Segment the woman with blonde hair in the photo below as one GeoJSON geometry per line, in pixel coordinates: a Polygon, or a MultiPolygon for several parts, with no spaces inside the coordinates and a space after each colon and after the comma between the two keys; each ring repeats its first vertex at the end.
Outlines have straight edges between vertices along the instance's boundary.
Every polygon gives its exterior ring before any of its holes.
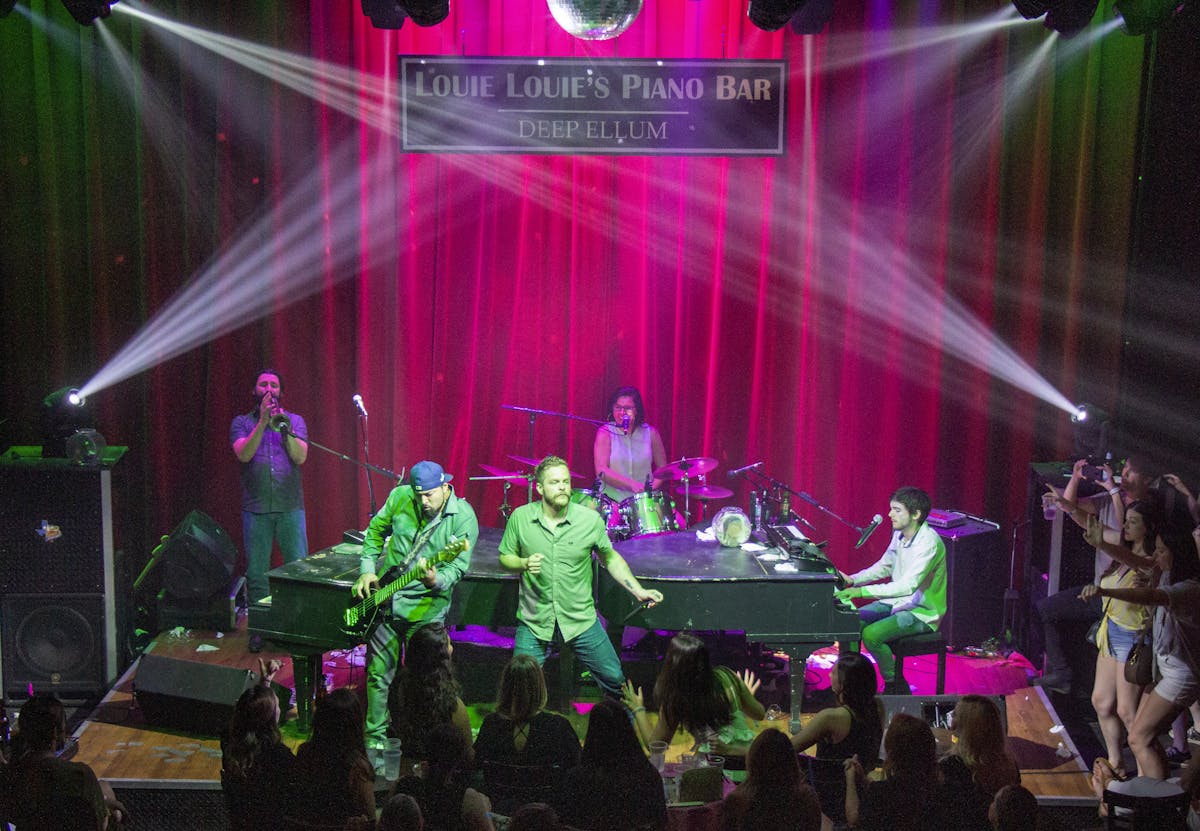
{"type": "Polygon", "coordinates": [[[475,742],[475,754],[477,763],[494,762],[521,765],[557,765],[565,769],[578,764],[581,750],[580,742],[568,720],[561,715],[546,710],[547,690],[541,668],[533,657],[526,655],[515,655],[504,668],[500,680],[496,711],[485,716],[475,742]]]}
{"type": "Polygon", "coordinates": [[[952,713],[952,731],[957,741],[950,755],[961,759],[970,774],[972,780],[986,792],[990,801],[1003,786],[1020,784],[1020,772],[1017,764],[1007,748],[1005,731],[999,708],[992,699],[978,694],[966,694],[960,700],[952,713]]]}
{"type": "Polygon", "coordinates": [[[989,808],[996,794],[1005,786],[1020,785],[1020,773],[1017,764],[1007,749],[1005,731],[999,708],[992,699],[976,694],[966,694],[960,699],[951,716],[952,731],[956,741],[953,749],[938,762],[943,781],[961,797],[953,806],[959,828],[987,828],[989,808]]]}

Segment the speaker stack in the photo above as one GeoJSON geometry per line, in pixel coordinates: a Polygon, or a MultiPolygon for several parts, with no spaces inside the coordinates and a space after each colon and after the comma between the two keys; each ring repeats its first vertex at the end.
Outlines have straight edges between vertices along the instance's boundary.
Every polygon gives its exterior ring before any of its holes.
{"type": "Polygon", "coordinates": [[[99,465],[76,465],[65,459],[41,459],[40,448],[11,448],[0,459],[0,677],[6,697],[22,698],[33,692],[55,692],[66,698],[97,696],[107,691],[119,673],[118,604],[113,533],[112,468],[127,448],[107,448],[99,465]]]}
{"type": "Polygon", "coordinates": [[[946,546],[948,590],[946,616],[939,629],[951,647],[981,646],[986,639],[1003,635],[1004,596],[1009,584],[1010,563],[1003,546],[999,528],[993,523],[966,517],[963,522],[953,527],[936,529],[946,546]]]}

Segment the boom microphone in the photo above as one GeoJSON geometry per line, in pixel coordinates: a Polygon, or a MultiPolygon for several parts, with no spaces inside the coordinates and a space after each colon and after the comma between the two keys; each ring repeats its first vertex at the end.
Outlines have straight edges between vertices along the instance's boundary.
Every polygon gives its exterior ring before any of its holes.
{"type": "Polygon", "coordinates": [[[364,418],[368,415],[364,405],[363,399],[361,395],[357,393],[353,395],[352,400],[359,414],[364,418]]]}
{"type": "Polygon", "coordinates": [[[734,478],[742,475],[752,470],[759,468],[764,464],[761,461],[730,471],[726,474],[730,478],[734,478]]]}
{"type": "Polygon", "coordinates": [[[876,514],[872,519],[871,523],[864,529],[858,541],[855,546],[856,549],[861,548],[882,522],[883,518],[880,514],[876,514]]]}

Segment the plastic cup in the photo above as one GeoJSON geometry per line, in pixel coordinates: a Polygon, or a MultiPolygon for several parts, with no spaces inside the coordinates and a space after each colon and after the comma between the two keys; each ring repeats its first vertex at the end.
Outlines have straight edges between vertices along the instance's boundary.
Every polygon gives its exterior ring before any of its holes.
{"type": "Polygon", "coordinates": [[[666,741],[652,741],[649,746],[650,750],[650,763],[661,773],[665,763],[665,755],[668,745],[666,741]]]}
{"type": "Polygon", "coordinates": [[[696,768],[698,764],[697,759],[697,755],[694,753],[683,753],[680,757],[680,765],[683,770],[687,770],[696,768]]]}
{"type": "Polygon", "coordinates": [[[1057,505],[1052,502],[1043,505],[1043,516],[1046,521],[1053,521],[1057,514],[1057,505]]]}
{"type": "Polygon", "coordinates": [[[723,769],[725,758],[720,755],[710,753],[705,755],[705,766],[719,769],[723,769]]]}
{"type": "Polygon", "coordinates": [[[389,781],[394,781],[398,779],[400,774],[401,759],[402,753],[401,740],[397,738],[388,738],[386,742],[385,746],[382,752],[383,770],[384,777],[389,781]]]}
{"type": "Polygon", "coordinates": [[[663,781],[665,801],[669,804],[675,804],[679,802],[680,794],[680,777],[664,777],[663,781]]]}

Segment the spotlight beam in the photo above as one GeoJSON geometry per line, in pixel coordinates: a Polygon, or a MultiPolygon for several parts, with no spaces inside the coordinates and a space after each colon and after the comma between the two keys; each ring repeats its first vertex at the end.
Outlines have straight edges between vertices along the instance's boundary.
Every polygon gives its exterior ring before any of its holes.
{"type": "MultiPolygon", "coordinates": [[[[325,161],[326,170],[291,191],[273,213],[263,217],[170,301],[82,390],[89,395],[262,317],[370,266],[385,250],[379,240],[361,231],[391,217],[391,207],[362,197],[361,182],[392,174],[382,152],[362,180],[356,146],[352,141],[325,161]],[[321,180],[335,183],[326,193],[321,180]],[[285,225],[277,218],[296,218],[285,225]]],[[[899,326],[914,343],[939,349],[1071,413],[1076,407],[928,275],[932,270],[904,252],[851,232],[844,244],[862,273],[860,314],[889,327],[899,326]],[[904,292],[921,299],[919,320],[899,321],[892,298],[904,292]],[[939,321],[936,327],[926,326],[931,313],[939,321]]],[[[387,135],[397,135],[399,126],[389,92],[390,82],[330,64],[170,22],[122,2],[116,9],[135,15],[346,114],[387,135]]],[[[481,180],[533,200],[573,221],[607,226],[605,218],[582,220],[560,198],[561,180],[556,166],[505,157],[449,156],[436,161],[475,173],[481,180]]],[[[966,27],[934,27],[934,31],[902,33],[883,49],[855,58],[860,63],[905,51],[933,48],[959,37],[976,44],[985,33],[1012,23],[1012,13],[966,27]]],[[[837,308],[844,294],[844,283],[826,276],[844,274],[844,263],[826,263],[818,256],[804,284],[837,308]]],[[[852,206],[819,204],[813,215],[823,216],[823,227],[870,227],[852,206]]],[[[654,237],[647,259],[672,269],[680,266],[678,241],[654,237]]],[[[756,243],[727,240],[730,252],[763,256],[756,243]]],[[[571,162],[578,171],[615,164],[613,160],[587,157],[571,162]]],[[[745,295],[762,288],[726,278],[720,288],[745,295]]],[[[647,186],[680,189],[680,179],[665,174],[652,177],[647,186]]],[[[795,265],[766,258],[761,271],[776,274],[795,265]]],[[[717,192],[700,189],[699,203],[717,199],[717,192]]],[[[814,185],[813,194],[836,193],[814,185]]]]}

